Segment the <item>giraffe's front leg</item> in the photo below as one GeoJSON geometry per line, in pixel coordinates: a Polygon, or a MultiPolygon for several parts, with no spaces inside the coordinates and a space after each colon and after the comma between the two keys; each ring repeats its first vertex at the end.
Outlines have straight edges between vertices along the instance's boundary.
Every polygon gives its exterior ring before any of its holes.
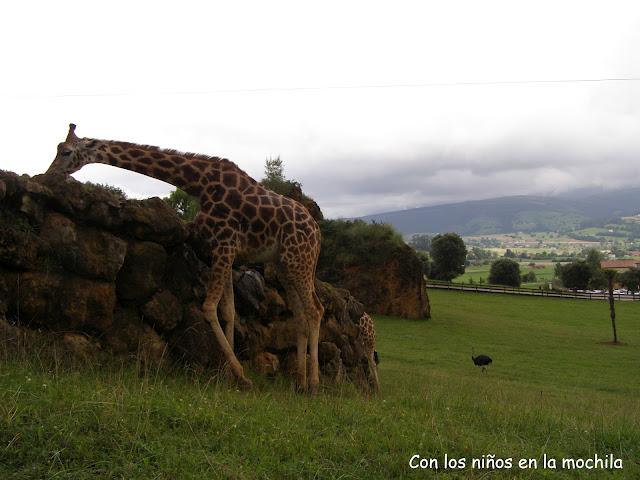
{"type": "Polygon", "coordinates": [[[240,385],[245,388],[252,388],[252,383],[249,379],[245,377],[242,366],[235,355],[233,349],[220,325],[218,317],[218,306],[221,302],[226,285],[226,279],[231,277],[231,265],[232,261],[226,261],[221,257],[213,257],[217,259],[213,262],[211,279],[203,307],[204,313],[212,328],[215,337],[222,351],[226,361],[232,373],[240,385]]]}

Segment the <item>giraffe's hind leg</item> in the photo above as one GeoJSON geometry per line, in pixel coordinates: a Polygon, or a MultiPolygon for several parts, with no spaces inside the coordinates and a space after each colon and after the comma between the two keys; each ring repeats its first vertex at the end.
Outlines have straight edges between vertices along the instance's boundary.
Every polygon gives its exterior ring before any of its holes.
{"type": "Polygon", "coordinates": [[[295,299],[292,304],[295,320],[299,327],[298,342],[298,380],[305,380],[304,384],[299,383],[299,386],[306,386],[306,356],[306,350],[308,345],[310,357],[310,390],[313,395],[317,394],[319,385],[319,374],[318,349],[320,325],[324,309],[315,291],[315,273],[319,250],[320,240],[320,232],[314,221],[305,225],[296,223],[296,228],[300,229],[296,234],[286,238],[281,244],[280,261],[278,267],[279,277],[287,290],[288,297],[295,299]],[[301,251],[300,245],[306,238],[307,242],[301,251]]]}
{"type": "MultiPolygon", "coordinates": [[[[212,274],[203,308],[204,313],[212,328],[215,337],[224,355],[226,361],[232,373],[242,387],[247,388],[251,388],[252,382],[245,377],[242,366],[235,355],[233,349],[221,327],[218,317],[218,307],[225,291],[227,279],[231,278],[231,266],[232,262],[221,257],[217,257],[213,262],[212,267],[212,274]]],[[[227,319],[227,325],[229,325],[229,320],[227,319]]]]}
{"type": "Polygon", "coordinates": [[[367,356],[369,375],[369,380],[370,384],[373,388],[375,394],[380,396],[380,386],[376,363],[375,360],[374,353],[373,351],[367,356]]]}
{"type": "Polygon", "coordinates": [[[233,283],[231,270],[226,278],[220,303],[219,308],[220,313],[225,323],[225,336],[232,350],[234,349],[234,344],[235,309],[233,283]]]}
{"type": "Polygon", "coordinates": [[[288,296],[295,299],[293,304],[295,320],[298,324],[301,331],[298,338],[298,377],[306,379],[306,350],[308,345],[310,358],[309,379],[310,394],[314,395],[318,393],[319,381],[319,371],[318,350],[320,325],[324,309],[315,291],[315,283],[313,275],[293,275],[289,272],[285,275],[288,286],[287,291],[288,296]]]}
{"type": "Polygon", "coordinates": [[[312,277],[305,282],[295,285],[301,300],[304,313],[308,323],[309,333],[310,373],[310,391],[312,395],[317,395],[319,386],[319,366],[318,353],[320,326],[322,318],[324,312],[324,308],[321,303],[315,292],[315,283],[312,277]]]}
{"type": "Polygon", "coordinates": [[[307,364],[306,364],[309,333],[309,328],[307,320],[303,314],[304,309],[297,291],[293,282],[286,274],[279,272],[278,277],[286,292],[288,302],[293,314],[293,320],[296,326],[297,367],[296,384],[296,389],[301,393],[307,391],[307,364]]]}

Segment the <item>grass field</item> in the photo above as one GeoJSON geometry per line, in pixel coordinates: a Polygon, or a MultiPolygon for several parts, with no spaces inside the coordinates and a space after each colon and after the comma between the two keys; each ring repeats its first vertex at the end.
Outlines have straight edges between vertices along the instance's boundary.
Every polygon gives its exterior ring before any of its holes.
{"type": "Polygon", "coordinates": [[[247,394],[214,382],[207,374],[184,370],[144,372],[115,363],[68,366],[62,359],[52,363],[48,354],[12,355],[4,351],[0,372],[0,478],[22,479],[45,478],[68,479],[119,478],[133,479],[234,478],[594,478],[640,478],[640,387],[637,367],[640,356],[640,304],[617,303],[619,337],[627,345],[615,347],[599,343],[611,338],[606,302],[521,297],[431,290],[433,319],[426,322],[377,317],[382,398],[368,398],[348,386],[326,388],[318,398],[295,395],[288,379],[269,380],[255,377],[257,388],[247,394]],[[473,469],[429,471],[409,469],[408,461],[415,454],[442,461],[443,456],[471,459],[491,454],[504,458],[585,458],[612,453],[623,460],[623,470],[566,470],[522,469],[500,470],[473,469]],[[495,359],[488,373],[482,374],[470,361],[471,346],[495,359]]]}
{"type": "MultiPolygon", "coordinates": [[[[534,262],[538,265],[543,265],[543,268],[533,268],[528,265],[531,261],[520,262],[520,271],[522,275],[533,271],[537,278],[537,282],[523,283],[521,286],[525,288],[536,288],[549,282],[554,278],[554,274],[555,264],[551,262],[534,262]]],[[[490,265],[473,265],[465,267],[465,273],[455,278],[452,282],[459,283],[488,283],[488,279],[490,271],[490,265]]]]}

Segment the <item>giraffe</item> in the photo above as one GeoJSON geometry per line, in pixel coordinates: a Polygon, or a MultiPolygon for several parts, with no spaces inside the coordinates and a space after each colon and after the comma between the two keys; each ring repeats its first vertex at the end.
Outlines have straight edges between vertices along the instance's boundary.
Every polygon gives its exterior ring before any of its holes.
{"type": "Polygon", "coordinates": [[[367,361],[367,372],[368,378],[373,387],[376,394],[380,394],[380,388],[377,370],[378,359],[378,355],[375,349],[375,326],[372,318],[365,312],[360,318],[358,323],[359,331],[359,338],[363,345],[367,361]]]}
{"type": "Polygon", "coordinates": [[[278,278],[285,290],[296,322],[297,370],[297,390],[303,392],[308,390],[315,395],[319,387],[318,346],[320,324],[324,309],[315,291],[315,275],[320,246],[320,229],[305,207],[293,200],[268,190],[227,159],[163,149],[153,146],[118,141],[76,137],[74,124],[70,124],[66,140],[58,145],[57,155],[45,174],[70,174],[91,163],[102,163],[137,172],[169,183],[199,199],[201,209],[194,221],[197,231],[211,253],[211,278],[203,305],[203,309],[233,375],[241,387],[252,388],[252,383],[246,376],[233,350],[235,313],[233,293],[232,264],[237,255],[256,261],[275,263],[278,278]],[[218,317],[218,309],[226,325],[223,332],[218,317]],[[310,356],[309,380],[307,376],[307,348],[310,356]]]}

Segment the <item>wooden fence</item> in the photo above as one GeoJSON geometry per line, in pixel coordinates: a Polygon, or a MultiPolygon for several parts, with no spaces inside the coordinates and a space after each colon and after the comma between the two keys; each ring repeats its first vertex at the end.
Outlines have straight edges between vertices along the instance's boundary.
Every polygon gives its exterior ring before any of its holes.
{"type": "MultiPolygon", "coordinates": [[[[497,293],[521,295],[537,296],[561,298],[573,298],[591,300],[608,300],[608,292],[596,293],[577,292],[560,290],[551,290],[528,288],[521,288],[499,285],[477,284],[454,283],[427,279],[427,287],[431,288],[464,291],[470,291],[482,293],[497,293]]],[[[640,300],[640,293],[636,292],[632,294],[614,294],[614,299],[622,301],[636,301],[640,300]]]]}

